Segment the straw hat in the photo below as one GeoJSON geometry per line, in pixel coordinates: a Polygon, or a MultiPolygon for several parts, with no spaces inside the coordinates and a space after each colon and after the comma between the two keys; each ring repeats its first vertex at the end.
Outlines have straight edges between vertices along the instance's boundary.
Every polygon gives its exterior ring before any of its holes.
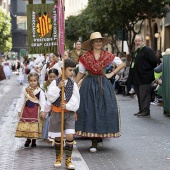
{"type": "Polygon", "coordinates": [[[165,55],[169,55],[170,53],[170,48],[167,48],[165,52],[165,55]]]}
{"type": "Polygon", "coordinates": [[[103,41],[103,46],[107,45],[111,39],[107,37],[102,37],[101,33],[99,32],[94,32],[90,35],[90,39],[82,43],[82,48],[88,50],[92,50],[92,48],[91,41],[95,39],[102,39],[103,41]]]}

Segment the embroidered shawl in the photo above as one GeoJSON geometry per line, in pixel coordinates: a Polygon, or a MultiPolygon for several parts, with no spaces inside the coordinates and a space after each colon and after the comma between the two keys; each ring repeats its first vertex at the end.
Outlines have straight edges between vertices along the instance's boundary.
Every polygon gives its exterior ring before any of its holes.
{"type": "Polygon", "coordinates": [[[34,89],[29,86],[25,89],[24,93],[26,98],[26,101],[29,100],[34,103],[39,103],[39,99],[35,96],[37,94],[42,90],[38,87],[34,89]]]}
{"type": "MultiPolygon", "coordinates": [[[[64,89],[66,101],[66,103],[68,103],[73,93],[73,89],[74,83],[71,79],[68,79],[67,83],[64,89]]],[[[60,96],[59,97],[53,104],[58,107],[59,105],[60,107],[61,99],[61,90],[60,92],[60,96]]],[[[57,78],[56,81],[56,85],[57,87],[62,78],[60,77],[61,78],[57,78]]]]}
{"type": "Polygon", "coordinates": [[[106,67],[114,60],[115,56],[112,54],[104,50],[101,51],[99,60],[95,60],[94,53],[92,50],[87,52],[84,55],[79,58],[80,61],[86,68],[88,70],[93,74],[99,75],[103,75],[103,69],[106,67]]]}

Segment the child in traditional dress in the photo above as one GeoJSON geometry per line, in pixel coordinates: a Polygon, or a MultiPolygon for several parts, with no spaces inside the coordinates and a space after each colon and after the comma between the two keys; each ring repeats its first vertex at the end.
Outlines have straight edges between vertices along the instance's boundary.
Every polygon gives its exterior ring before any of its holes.
{"type": "Polygon", "coordinates": [[[42,119],[46,118],[45,117],[44,109],[45,105],[45,95],[43,91],[39,86],[39,76],[37,73],[33,72],[28,74],[28,81],[29,85],[24,91],[23,96],[22,94],[20,105],[18,109],[19,120],[16,131],[16,137],[22,137],[27,138],[27,139],[24,146],[29,148],[30,142],[32,147],[36,147],[36,139],[38,139],[42,137],[42,119]],[[32,143],[31,141],[32,139],[32,143]]]}
{"type": "Polygon", "coordinates": [[[20,64],[20,67],[18,71],[19,73],[18,78],[18,82],[19,80],[20,85],[23,85],[24,81],[24,77],[25,69],[23,64],[20,64]]]}
{"type": "MultiPolygon", "coordinates": [[[[44,90],[45,94],[47,93],[48,87],[51,83],[51,82],[57,78],[59,74],[57,69],[52,68],[52,70],[51,68],[48,72],[48,80],[44,82],[41,88],[44,90]]],[[[49,123],[51,112],[51,111],[50,109],[47,113],[46,119],[44,124],[43,127],[42,138],[48,142],[50,142],[50,140],[48,140],[48,135],[49,123]]]]}
{"type": "Polygon", "coordinates": [[[69,169],[75,169],[75,166],[72,164],[71,159],[74,141],[75,127],[75,121],[74,112],[78,111],[80,101],[79,90],[77,85],[73,80],[74,70],[76,66],[76,65],[72,60],[68,59],[64,60],[65,63],[64,80],[60,77],[53,81],[48,88],[47,95],[47,103],[52,103],[52,111],[50,119],[49,130],[48,134],[49,138],[51,138],[55,140],[56,160],[54,164],[55,167],[61,167],[60,145],[60,140],[61,132],[60,128],[61,120],[61,109],[64,109],[64,128],[66,137],[65,150],[66,157],[65,164],[68,170],[69,169]],[[61,88],[65,86],[65,102],[61,104],[61,88]]]}

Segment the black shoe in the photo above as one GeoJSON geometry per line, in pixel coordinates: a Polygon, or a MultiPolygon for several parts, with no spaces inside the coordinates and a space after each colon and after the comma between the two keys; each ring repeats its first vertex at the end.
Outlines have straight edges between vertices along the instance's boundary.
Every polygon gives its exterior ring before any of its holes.
{"type": "Polygon", "coordinates": [[[99,143],[103,142],[102,138],[97,138],[97,143],[99,143]]]}
{"type": "Polygon", "coordinates": [[[141,117],[150,116],[150,113],[144,112],[142,112],[136,116],[141,117]]]}
{"type": "Polygon", "coordinates": [[[31,139],[27,139],[27,140],[24,145],[25,147],[29,147],[30,143],[31,143],[31,139]]]}
{"type": "Polygon", "coordinates": [[[140,111],[136,113],[134,113],[134,116],[136,116],[140,114],[142,112],[140,111]]]}
{"type": "Polygon", "coordinates": [[[36,139],[32,139],[31,147],[36,147],[36,139]]]}

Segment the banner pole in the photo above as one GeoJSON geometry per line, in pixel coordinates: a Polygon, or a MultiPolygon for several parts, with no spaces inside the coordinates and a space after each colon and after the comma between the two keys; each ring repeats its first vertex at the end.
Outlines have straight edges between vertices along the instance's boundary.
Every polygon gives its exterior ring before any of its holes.
{"type": "MultiPolygon", "coordinates": [[[[64,77],[65,72],[64,59],[64,39],[63,34],[65,34],[65,30],[60,30],[63,28],[61,28],[63,25],[62,24],[64,24],[64,13],[65,1],[59,0],[61,4],[60,5],[59,10],[61,11],[59,11],[61,15],[60,16],[59,21],[60,19],[60,23],[61,25],[59,25],[60,29],[59,27],[59,41],[63,41],[59,43],[59,49],[60,53],[62,56],[62,65],[63,63],[62,70],[62,80],[65,80],[65,75],[64,77]],[[60,7],[62,7],[62,11],[61,9],[60,7]],[[63,22],[61,21],[62,19],[63,21],[63,22]]],[[[63,145],[64,141],[64,109],[62,109],[61,112],[61,141],[60,139],[61,143],[60,150],[61,162],[63,158],[63,147],[64,143],[63,145]]],[[[61,100],[62,103],[64,103],[64,87],[62,87],[61,100]]]]}

